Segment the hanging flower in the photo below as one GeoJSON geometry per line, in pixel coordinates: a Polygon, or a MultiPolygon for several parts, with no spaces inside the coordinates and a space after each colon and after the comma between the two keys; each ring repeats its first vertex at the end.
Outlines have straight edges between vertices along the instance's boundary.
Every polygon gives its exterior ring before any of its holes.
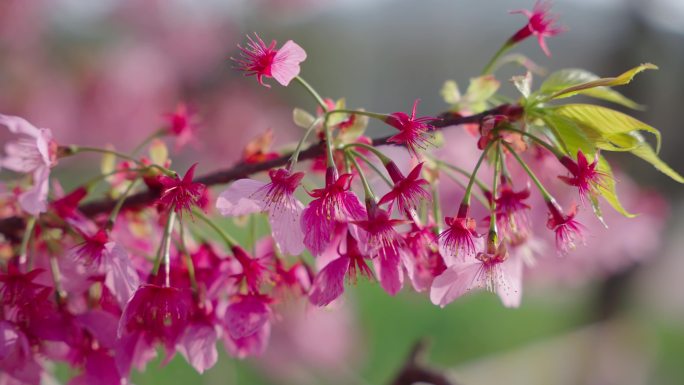
{"type": "Polygon", "coordinates": [[[300,72],[300,63],[306,59],[306,52],[297,44],[291,40],[287,41],[280,49],[276,49],[276,41],[274,40],[267,46],[265,42],[255,33],[254,38],[247,36],[248,42],[246,47],[238,46],[241,51],[241,58],[231,58],[236,63],[239,70],[244,71],[246,76],[256,76],[258,83],[269,88],[271,87],[263,82],[263,78],[273,78],[283,86],[287,86],[300,72]]]}

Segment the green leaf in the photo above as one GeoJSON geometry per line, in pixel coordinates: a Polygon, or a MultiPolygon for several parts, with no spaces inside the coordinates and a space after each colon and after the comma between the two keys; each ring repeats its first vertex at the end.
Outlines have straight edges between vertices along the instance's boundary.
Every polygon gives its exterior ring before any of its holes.
{"type": "Polygon", "coordinates": [[[684,177],[668,165],[657,156],[657,154],[650,145],[646,141],[642,141],[638,146],[630,151],[633,154],[641,158],[654,166],[655,168],[679,183],[684,183],[684,177]]]}
{"type": "Polygon", "coordinates": [[[293,120],[296,125],[302,128],[308,129],[313,123],[315,119],[313,115],[302,109],[298,108],[294,108],[293,113],[293,120]]]}
{"type": "MultiPolygon", "coordinates": [[[[604,157],[600,154],[597,166],[598,171],[604,175],[598,190],[602,197],[617,211],[626,217],[635,217],[636,215],[631,213],[624,208],[617,195],[615,179],[611,167],[604,157]]],[[[594,206],[593,201],[591,206],[594,206]]],[[[602,222],[604,221],[600,218],[602,222]]]]}
{"type": "Polygon", "coordinates": [[[487,108],[486,101],[496,93],[500,86],[500,82],[492,75],[485,75],[476,78],[472,78],[465,95],[463,99],[466,105],[474,112],[480,112],[487,108]]]}
{"type": "Polygon", "coordinates": [[[549,112],[541,118],[544,122],[552,131],[558,140],[565,153],[574,156],[580,148],[585,154],[593,155],[596,150],[596,148],[589,139],[582,129],[570,119],[552,112],[549,112]]]}
{"type": "MultiPolygon", "coordinates": [[[[340,123],[348,119],[349,114],[340,113],[336,113],[330,115],[328,119],[328,126],[331,127],[335,126],[340,123]]],[[[336,101],[335,105],[335,109],[346,109],[346,98],[341,98],[336,101]]]]}
{"type": "Polygon", "coordinates": [[[631,69],[616,77],[600,78],[589,72],[578,69],[571,69],[559,71],[549,76],[540,88],[539,92],[541,100],[549,100],[568,97],[580,94],[582,94],[620,104],[630,108],[637,109],[641,106],[619,93],[606,87],[609,87],[628,84],[639,73],[648,69],[657,69],[658,67],[650,63],[646,63],[631,69]]]}
{"type": "Polygon", "coordinates": [[[458,86],[456,82],[452,80],[447,80],[442,87],[440,93],[446,103],[450,105],[455,105],[459,103],[461,99],[461,95],[458,86]]]}
{"type": "Polygon", "coordinates": [[[661,143],[661,136],[659,131],[651,126],[623,113],[605,107],[586,104],[569,104],[550,108],[550,110],[559,115],[569,118],[581,127],[590,139],[607,142],[611,142],[611,139],[620,139],[622,134],[626,134],[636,131],[645,131],[653,134],[656,138],[656,152],[659,151],[661,143]]]}

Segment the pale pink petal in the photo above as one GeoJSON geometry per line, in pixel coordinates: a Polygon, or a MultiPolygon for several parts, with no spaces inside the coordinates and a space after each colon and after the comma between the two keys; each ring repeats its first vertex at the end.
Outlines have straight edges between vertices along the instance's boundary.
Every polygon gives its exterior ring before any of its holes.
{"type": "Polygon", "coordinates": [[[192,324],[187,329],[184,334],[180,339],[177,348],[181,355],[201,374],[206,370],[212,367],[216,364],[218,357],[216,346],[218,335],[214,327],[209,324],[192,324]]]}
{"type": "Polygon", "coordinates": [[[99,345],[105,348],[115,348],[117,337],[117,326],[119,321],[118,317],[109,312],[98,310],[90,310],[85,313],[77,315],[76,317],[79,323],[97,340],[99,345]]]}
{"type": "Polygon", "coordinates": [[[256,297],[250,296],[246,296],[237,302],[232,304],[227,308],[225,318],[227,329],[232,338],[237,339],[249,336],[255,333],[269,320],[270,314],[270,310],[264,301],[256,297]]]}
{"type": "Polygon", "coordinates": [[[318,306],[326,306],[344,293],[344,279],[349,267],[350,259],[343,256],[329,263],[316,275],[309,297],[311,303],[318,306]]]}
{"type": "Polygon", "coordinates": [[[281,251],[288,255],[300,255],[304,250],[304,235],[300,225],[301,216],[304,206],[297,199],[292,199],[292,201],[288,202],[277,208],[270,211],[269,220],[271,227],[273,237],[281,251]]]}
{"type": "Polygon", "coordinates": [[[105,245],[105,257],[107,269],[104,284],[112,293],[123,308],[135,292],[140,283],[139,277],[125,249],[114,242],[110,242],[105,245]]]}
{"type": "Polygon", "coordinates": [[[148,343],[140,333],[131,333],[119,338],[115,353],[115,359],[117,367],[120,373],[125,376],[129,374],[132,367],[140,371],[144,371],[146,364],[157,356],[156,349],[152,344],[148,343]]]}
{"type": "Polygon", "coordinates": [[[270,336],[271,328],[270,322],[267,322],[254,333],[249,336],[241,338],[233,338],[229,335],[224,336],[224,345],[228,353],[232,356],[241,359],[251,356],[259,356],[266,350],[267,344],[270,336]]]}
{"type": "Polygon", "coordinates": [[[314,200],[306,207],[302,213],[300,224],[300,228],[304,235],[304,243],[313,256],[317,256],[324,252],[330,243],[334,234],[335,225],[335,221],[328,218],[324,218],[318,213],[322,210],[320,200],[314,200]]]}
{"type": "Polygon", "coordinates": [[[436,277],[433,281],[430,293],[430,298],[433,304],[443,307],[475,288],[479,286],[478,274],[480,270],[481,263],[473,258],[471,262],[466,262],[454,265],[445,270],[442,274],[436,277]]]}
{"type": "Polygon", "coordinates": [[[221,214],[225,216],[237,216],[261,212],[265,210],[266,206],[264,199],[264,194],[259,190],[266,185],[266,183],[251,179],[241,179],[234,182],[224,191],[219,196],[216,203],[216,207],[221,214]]]}
{"type": "Polygon", "coordinates": [[[0,114],[0,125],[6,126],[9,130],[11,132],[15,134],[22,134],[27,135],[34,138],[38,138],[40,134],[40,130],[23,118],[15,116],[5,115],[0,114]]]}
{"type": "Polygon", "coordinates": [[[20,381],[32,384],[36,384],[40,382],[40,378],[41,368],[34,360],[28,340],[25,334],[18,328],[11,323],[0,320],[0,372],[7,372],[7,374],[20,381]]]}
{"type": "Polygon", "coordinates": [[[422,274],[418,268],[416,258],[411,255],[409,251],[404,250],[400,250],[400,256],[403,264],[405,268],[410,281],[413,287],[417,292],[421,292],[429,289],[433,279],[429,274],[422,274]]]}
{"type": "Polygon", "coordinates": [[[36,216],[43,212],[47,211],[47,199],[49,187],[49,181],[50,169],[46,166],[41,166],[34,171],[33,176],[33,186],[28,190],[19,195],[19,202],[23,210],[32,215],[36,216]]]}
{"type": "Polygon", "coordinates": [[[497,285],[497,293],[504,306],[515,308],[520,306],[522,295],[522,286],[523,264],[522,258],[511,255],[508,260],[507,260],[500,265],[502,280],[497,285]]]}
{"type": "Polygon", "coordinates": [[[300,63],[306,59],[307,55],[303,48],[291,40],[289,40],[279,49],[274,58],[271,68],[272,75],[281,85],[286,86],[300,73],[300,63]]]}
{"type": "Polygon", "coordinates": [[[390,295],[394,295],[398,293],[403,286],[403,271],[399,255],[397,250],[392,248],[386,248],[384,253],[382,252],[373,260],[375,269],[382,288],[390,295]]]}

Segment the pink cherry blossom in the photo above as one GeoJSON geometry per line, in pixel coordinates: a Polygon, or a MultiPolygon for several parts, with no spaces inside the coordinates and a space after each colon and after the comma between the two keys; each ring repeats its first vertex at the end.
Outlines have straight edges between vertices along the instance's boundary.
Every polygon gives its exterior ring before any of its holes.
{"type": "Polygon", "coordinates": [[[17,326],[10,322],[0,320],[0,370],[4,372],[20,383],[38,384],[40,381],[40,376],[42,369],[36,361],[33,354],[27,337],[17,326]]]}
{"type": "Polygon", "coordinates": [[[282,252],[291,255],[300,255],[304,249],[304,234],[299,225],[304,207],[300,201],[293,195],[305,173],[299,172],[293,173],[285,169],[275,169],[269,171],[271,182],[266,183],[251,179],[241,179],[234,182],[217,199],[216,206],[220,213],[227,216],[235,216],[267,211],[274,239],[282,252]]]}
{"type": "Polygon", "coordinates": [[[391,212],[395,202],[400,212],[409,214],[415,211],[422,200],[430,200],[430,195],[423,186],[429,183],[424,179],[420,178],[423,164],[422,162],[415,166],[411,171],[407,177],[403,175],[394,162],[391,162],[385,166],[394,183],[393,188],[379,200],[379,205],[389,203],[388,208],[391,212]]]}
{"type": "Polygon", "coordinates": [[[47,198],[49,186],[50,169],[56,164],[57,154],[57,144],[52,138],[52,132],[48,129],[41,129],[37,128],[21,117],[5,115],[0,114],[0,124],[7,127],[11,133],[20,136],[17,140],[11,141],[5,144],[5,156],[0,157],[0,169],[4,168],[21,173],[31,173],[33,177],[33,186],[19,196],[19,202],[22,208],[28,213],[35,216],[47,210],[47,198]]]}
{"type": "Polygon", "coordinates": [[[174,111],[164,115],[164,118],[168,124],[167,132],[175,138],[176,149],[180,149],[190,142],[195,140],[195,134],[196,128],[195,117],[192,110],[184,103],[179,103],[174,111]]]}
{"type": "Polygon", "coordinates": [[[230,354],[239,358],[243,358],[261,354],[265,350],[266,344],[270,334],[270,320],[272,316],[270,307],[267,304],[271,301],[267,296],[250,294],[236,297],[231,305],[226,310],[224,325],[227,332],[224,341],[227,349],[230,354]]]}
{"type": "Polygon", "coordinates": [[[577,153],[577,161],[572,160],[569,156],[565,156],[559,160],[567,169],[570,173],[570,176],[559,176],[560,179],[569,185],[577,187],[581,201],[585,202],[588,196],[598,194],[598,190],[602,187],[603,179],[608,176],[597,169],[599,157],[599,151],[596,152],[593,162],[589,163],[584,153],[580,149],[577,153]]]}
{"type": "Polygon", "coordinates": [[[346,250],[342,253],[339,249],[341,245],[332,246],[337,250],[337,258],[326,264],[318,273],[315,278],[309,295],[309,299],[312,304],[319,306],[326,306],[344,293],[344,279],[346,275],[352,281],[356,281],[358,273],[365,276],[369,279],[373,279],[373,274],[366,262],[366,258],[359,249],[358,242],[348,230],[346,236],[346,250]]]}
{"type": "Polygon", "coordinates": [[[187,171],[182,179],[177,175],[170,177],[165,175],[158,178],[162,186],[162,192],[159,201],[160,205],[166,209],[173,210],[180,215],[184,212],[190,212],[193,206],[203,206],[201,200],[205,197],[204,193],[206,186],[200,183],[193,182],[194,174],[197,163],[194,163],[187,171]]]}
{"type": "Polygon", "coordinates": [[[239,70],[244,71],[246,76],[256,76],[259,84],[269,87],[271,87],[263,82],[263,78],[273,78],[283,86],[287,86],[300,73],[300,63],[306,59],[307,55],[303,48],[291,40],[287,41],[280,49],[275,49],[277,42],[273,39],[268,46],[256,33],[254,38],[247,36],[248,42],[246,47],[237,46],[241,49],[241,57],[232,59],[237,65],[239,70]]]}
{"type": "Polygon", "coordinates": [[[510,12],[526,15],[529,19],[528,24],[515,33],[508,41],[515,43],[519,42],[533,35],[537,36],[538,41],[541,48],[546,55],[550,57],[550,53],[546,44],[545,38],[557,35],[565,31],[565,27],[555,27],[552,25],[556,22],[557,18],[549,14],[551,3],[547,1],[538,0],[535,4],[532,11],[526,10],[518,10],[510,12]]]}
{"type": "Polygon", "coordinates": [[[583,236],[582,231],[584,227],[575,219],[577,212],[577,206],[573,205],[567,215],[563,214],[562,210],[558,204],[554,201],[550,201],[546,203],[549,210],[547,223],[547,227],[555,232],[556,247],[560,252],[564,254],[575,248],[578,240],[583,242],[583,236]]]}
{"type": "Polygon", "coordinates": [[[445,222],[448,227],[439,235],[440,245],[444,251],[445,255],[452,256],[466,256],[475,254],[475,238],[479,237],[475,229],[476,223],[473,218],[468,217],[469,210],[469,206],[465,205],[461,205],[456,217],[446,217],[445,222]]]}
{"type": "Polygon", "coordinates": [[[308,194],[315,198],[304,210],[301,219],[301,228],[304,234],[304,243],[314,256],[320,255],[332,241],[337,222],[346,223],[350,221],[363,219],[365,215],[365,210],[355,193],[350,191],[352,178],[352,174],[344,174],[337,177],[337,172],[332,168],[328,168],[326,175],[326,184],[324,188],[314,190],[308,194]]]}
{"type": "Polygon", "coordinates": [[[434,226],[425,226],[421,227],[414,223],[411,225],[412,230],[404,234],[405,246],[400,249],[400,255],[408,276],[414,289],[419,292],[429,289],[434,278],[442,273],[446,268],[445,263],[438,246],[438,237],[434,231],[434,226]]]}
{"type": "Polygon", "coordinates": [[[497,293],[505,307],[518,307],[522,296],[522,262],[520,258],[510,257],[503,242],[495,249],[479,253],[476,258],[470,257],[465,260],[458,260],[440,275],[434,279],[430,293],[430,298],[433,303],[442,307],[473,290],[482,289],[497,293]]]}
{"type": "Polygon", "coordinates": [[[400,131],[400,132],[389,138],[388,142],[405,145],[411,154],[417,157],[419,149],[425,149],[430,142],[427,137],[428,133],[433,129],[432,123],[436,118],[427,116],[423,117],[416,117],[416,111],[419,100],[415,100],[412,111],[410,116],[403,112],[395,112],[391,114],[386,118],[385,122],[400,131]]]}

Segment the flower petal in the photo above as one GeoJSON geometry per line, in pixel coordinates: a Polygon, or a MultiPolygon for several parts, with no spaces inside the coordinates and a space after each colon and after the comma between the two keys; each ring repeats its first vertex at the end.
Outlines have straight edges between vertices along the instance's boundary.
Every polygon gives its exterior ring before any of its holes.
{"type": "Polygon", "coordinates": [[[262,196],[260,189],[266,185],[266,183],[251,179],[241,179],[234,182],[224,191],[219,196],[216,203],[216,207],[223,216],[236,216],[250,214],[264,211],[266,206],[262,196]]]}

